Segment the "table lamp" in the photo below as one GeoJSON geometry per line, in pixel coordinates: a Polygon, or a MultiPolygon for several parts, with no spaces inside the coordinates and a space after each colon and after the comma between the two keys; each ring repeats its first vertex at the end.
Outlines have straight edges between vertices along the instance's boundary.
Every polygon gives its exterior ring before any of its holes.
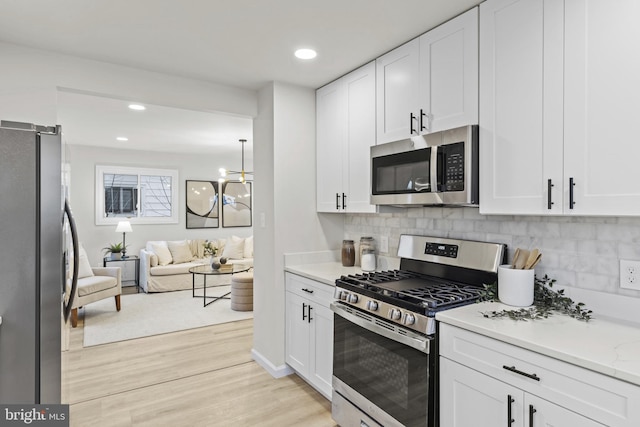
{"type": "Polygon", "coordinates": [[[126,253],[126,232],[132,232],[132,228],[130,222],[128,221],[119,221],[117,227],[115,231],[118,232],[122,232],[123,236],[122,244],[123,248],[122,253],[122,257],[123,259],[127,258],[126,253]]]}

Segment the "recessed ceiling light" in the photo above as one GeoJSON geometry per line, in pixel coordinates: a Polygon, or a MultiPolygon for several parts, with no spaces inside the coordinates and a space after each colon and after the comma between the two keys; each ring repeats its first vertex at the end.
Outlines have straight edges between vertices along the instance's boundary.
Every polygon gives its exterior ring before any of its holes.
{"type": "Polygon", "coordinates": [[[116,139],[119,141],[128,141],[128,138],[126,137],[117,137],[116,139]]]}
{"type": "Polygon", "coordinates": [[[138,104],[131,104],[127,107],[130,109],[140,111],[145,110],[146,108],[145,106],[138,104]]]}
{"type": "Polygon", "coordinates": [[[315,50],[306,48],[302,48],[295,51],[295,56],[300,59],[312,59],[316,57],[317,56],[317,52],[315,50]]]}

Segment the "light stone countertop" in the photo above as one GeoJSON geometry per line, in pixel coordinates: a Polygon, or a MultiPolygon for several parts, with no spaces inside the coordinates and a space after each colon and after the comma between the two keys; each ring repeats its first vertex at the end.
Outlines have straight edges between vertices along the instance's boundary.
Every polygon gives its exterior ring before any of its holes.
{"type": "Polygon", "coordinates": [[[455,326],[589,369],[640,386],[640,326],[597,315],[588,322],[581,321],[556,313],[546,319],[527,321],[517,321],[506,318],[484,318],[482,312],[514,308],[497,302],[485,302],[465,306],[437,313],[436,320],[455,326]]]}
{"type": "Polygon", "coordinates": [[[325,263],[320,263],[297,265],[289,266],[285,267],[285,271],[299,275],[328,285],[335,286],[335,281],[343,275],[356,274],[362,273],[361,267],[345,267],[339,262],[323,262],[325,263]]]}

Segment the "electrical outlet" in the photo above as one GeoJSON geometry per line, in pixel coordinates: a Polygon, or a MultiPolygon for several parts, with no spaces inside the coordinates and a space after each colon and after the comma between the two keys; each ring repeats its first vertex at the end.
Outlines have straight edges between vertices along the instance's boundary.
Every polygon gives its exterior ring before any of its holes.
{"type": "Polygon", "coordinates": [[[380,236],[379,248],[379,252],[382,253],[388,253],[389,249],[388,244],[388,236],[380,236]]]}
{"type": "Polygon", "coordinates": [[[634,260],[620,260],[620,287],[624,288],[640,290],[640,261],[634,260]]]}

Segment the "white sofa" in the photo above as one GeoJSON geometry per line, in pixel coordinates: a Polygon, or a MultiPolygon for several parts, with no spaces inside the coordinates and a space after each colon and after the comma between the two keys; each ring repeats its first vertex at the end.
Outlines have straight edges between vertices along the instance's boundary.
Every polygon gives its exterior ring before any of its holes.
{"type": "MultiPolygon", "coordinates": [[[[149,241],[144,248],[140,250],[140,275],[139,280],[140,286],[145,293],[184,290],[192,288],[192,274],[188,272],[191,267],[208,263],[210,258],[204,255],[204,238],[195,240],[169,241],[149,241]]],[[[253,237],[243,238],[232,236],[231,238],[212,240],[219,249],[215,257],[226,257],[229,263],[238,263],[247,264],[253,267],[253,237]]],[[[207,286],[212,286],[230,283],[230,277],[226,275],[207,276],[207,286]]],[[[196,277],[196,287],[202,287],[202,277],[196,277]]]]}

